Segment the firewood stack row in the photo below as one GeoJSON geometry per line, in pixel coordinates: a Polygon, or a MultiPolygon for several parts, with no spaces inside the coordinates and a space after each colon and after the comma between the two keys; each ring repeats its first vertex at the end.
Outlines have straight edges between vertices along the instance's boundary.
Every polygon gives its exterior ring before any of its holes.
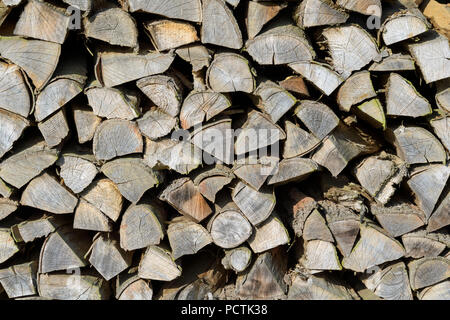
{"type": "Polygon", "coordinates": [[[284,1],[242,0],[2,0],[0,7],[0,298],[19,299],[450,299],[450,206],[448,161],[450,146],[450,56],[447,6],[436,1],[378,0],[288,0],[284,1]],[[438,17],[429,14],[431,5],[441,8],[438,17]]]}

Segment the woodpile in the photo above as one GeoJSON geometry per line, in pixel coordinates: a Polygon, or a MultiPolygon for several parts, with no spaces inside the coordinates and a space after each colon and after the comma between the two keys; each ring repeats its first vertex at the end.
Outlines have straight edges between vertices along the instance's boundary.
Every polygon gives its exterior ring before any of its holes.
{"type": "Polygon", "coordinates": [[[0,299],[117,299],[122,300],[179,299],[403,299],[450,299],[450,195],[449,191],[450,111],[450,62],[448,6],[436,1],[382,0],[47,0],[2,0],[0,6],[0,299]]]}

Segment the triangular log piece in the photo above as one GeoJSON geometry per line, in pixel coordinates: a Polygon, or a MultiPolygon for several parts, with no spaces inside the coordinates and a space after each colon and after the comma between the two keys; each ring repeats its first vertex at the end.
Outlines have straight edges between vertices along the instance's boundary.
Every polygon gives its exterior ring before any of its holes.
{"type": "Polygon", "coordinates": [[[337,127],[339,123],[339,119],[333,111],[329,107],[322,103],[317,102],[310,100],[303,100],[300,104],[295,110],[295,114],[303,123],[319,140],[323,139],[337,127]]]}
{"type": "Polygon", "coordinates": [[[425,217],[424,213],[415,205],[405,202],[394,201],[387,205],[371,203],[370,210],[380,224],[391,236],[395,238],[412,231],[424,225],[425,217]]]}
{"type": "Polygon", "coordinates": [[[158,245],[164,237],[165,231],[165,226],[164,224],[166,216],[164,208],[158,203],[154,202],[150,203],[144,203],[136,205],[131,205],[125,212],[122,217],[120,228],[120,245],[125,251],[130,251],[147,247],[150,245],[158,245]]]}
{"type": "Polygon", "coordinates": [[[285,299],[287,290],[287,286],[283,279],[284,276],[287,269],[287,261],[283,251],[281,248],[277,248],[264,253],[258,256],[252,266],[245,272],[239,275],[236,281],[236,292],[239,297],[246,299],[285,299]]]}
{"type": "Polygon", "coordinates": [[[248,38],[251,39],[255,38],[262,29],[266,23],[267,23],[277,16],[279,12],[288,5],[284,2],[266,2],[252,1],[248,1],[247,14],[245,21],[247,32],[248,38]]]}
{"type": "Polygon", "coordinates": [[[118,219],[122,209],[123,199],[120,192],[118,188],[111,180],[103,178],[104,179],[95,180],[81,195],[81,197],[102,212],[112,220],[115,221],[118,219]]]}
{"type": "Polygon", "coordinates": [[[448,151],[450,151],[450,116],[446,116],[441,118],[435,119],[430,121],[431,126],[432,126],[435,133],[439,138],[447,150],[448,151]]]}
{"type": "Polygon", "coordinates": [[[45,142],[41,140],[36,140],[15,151],[16,153],[7,158],[0,163],[0,176],[4,181],[13,186],[20,189],[35,177],[48,167],[55,163],[58,158],[59,150],[48,148],[45,142]]]}
{"type": "Polygon", "coordinates": [[[423,289],[418,295],[419,299],[422,300],[449,300],[450,298],[450,280],[448,280],[437,284],[423,289]]]}
{"type": "Polygon", "coordinates": [[[379,99],[371,99],[371,100],[364,102],[356,107],[354,111],[357,116],[368,123],[375,128],[385,130],[386,128],[386,123],[387,123],[385,114],[384,109],[379,99]]]}
{"type": "Polygon", "coordinates": [[[69,125],[67,121],[65,110],[60,110],[54,115],[39,123],[38,124],[38,128],[40,131],[47,144],[51,148],[57,146],[65,140],[69,134],[69,125]]]}
{"type": "Polygon", "coordinates": [[[283,158],[291,158],[304,155],[312,151],[319,146],[320,142],[315,136],[289,121],[285,121],[285,125],[286,139],[284,145],[283,154],[283,158]]]}
{"type": "Polygon", "coordinates": [[[418,231],[409,233],[403,235],[401,239],[406,251],[406,257],[410,257],[416,259],[427,257],[435,257],[440,255],[447,247],[446,242],[448,243],[449,241],[448,235],[431,233],[428,233],[424,230],[420,230],[418,231]],[[446,235],[448,239],[443,239],[446,235]]]}
{"type": "Polygon", "coordinates": [[[113,230],[113,224],[111,220],[101,211],[93,205],[81,198],[75,212],[73,222],[73,228],[76,229],[96,231],[103,232],[109,232],[113,230]]]}
{"type": "Polygon", "coordinates": [[[93,113],[92,109],[87,107],[77,106],[79,105],[72,107],[73,117],[74,120],[79,143],[82,144],[92,140],[94,136],[96,130],[99,124],[101,123],[102,119],[93,113]]]}
{"type": "Polygon", "coordinates": [[[202,22],[202,8],[200,0],[173,0],[169,2],[165,0],[154,0],[150,1],[146,0],[127,0],[130,12],[134,12],[138,11],[150,13],[165,16],[169,18],[179,19],[184,20],[195,22],[202,22]]]}
{"type": "Polygon", "coordinates": [[[382,7],[381,0],[337,0],[336,3],[337,5],[346,9],[366,15],[373,15],[377,16],[377,12],[375,12],[374,8],[380,9],[379,10],[379,15],[381,15],[382,9],[382,7]]]}
{"type": "Polygon", "coordinates": [[[289,224],[292,229],[297,237],[302,237],[304,228],[305,221],[313,210],[317,207],[317,202],[312,198],[303,194],[298,188],[292,187],[294,188],[288,188],[285,193],[282,193],[282,199],[281,203],[286,211],[286,216],[289,224]]]}
{"type": "Polygon", "coordinates": [[[0,128],[0,159],[7,152],[11,149],[15,141],[19,139],[23,132],[30,124],[28,120],[14,113],[4,110],[0,109],[0,123],[2,124],[0,128]]]}
{"type": "Polygon", "coordinates": [[[65,226],[50,234],[46,239],[41,249],[39,265],[39,273],[46,273],[54,271],[84,267],[88,264],[84,257],[91,245],[91,238],[87,232],[83,231],[75,231],[69,226],[65,226]]]}
{"type": "Polygon", "coordinates": [[[341,110],[348,112],[350,111],[351,107],[371,98],[378,97],[375,91],[368,71],[360,71],[362,72],[357,72],[352,75],[343,83],[338,92],[337,97],[337,101],[341,110]]]}
{"type": "Polygon", "coordinates": [[[312,240],[306,242],[303,257],[302,255],[301,261],[302,265],[306,268],[312,270],[342,270],[336,248],[331,242],[320,240],[312,240]]]}
{"type": "Polygon", "coordinates": [[[297,76],[296,75],[292,76],[289,76],[283,80],[278,82],[281,87],[300,96],[301,97],[310,97],[310,94],[308,88],[305,83],[305,82],[301,76],[297,76]]]}
{"type": "Polygon", "coordinates": [[[0,83],[0,108],[15,113],[24,117],[27,117],[32,108],[33,100],[32,91],[24,74],[17,65],[0,62],[0,72],[1,76],[0,83]]]}
{"type": "Polygon", "coordinates": [[[136,123],[130,121],[117,119],[104,120],[97,128],[94,136],[93,145],[93,150],[95,157],[99,160],[110,160],[116,157],[136,153],[143,153],[143,140],[136,123]]]}
{"type": "Polygon", "coordinates": [[[4,219],[7,217],[12,213],[17,210],[18,206],[19,206],[18,202],[11,200],[7,198],[0,198],[0,220],[4,219]]]}
{"type": "Polygon", "coordinates": [[[207,199],[213,203],[215,202],[216,194],[232,181],[235,177],[232,171],[227,166],[218,165],[212,168],[203,170],[198,173],[193,180],[194,184],[202,195],[207,199]]]}
{"type": "Polygon", "coordinates": [[[5,290],[7,294],[10,299],[33,295],[37,294],[36,285],[36,280],[37,262],[35,261],[25,263],[12,265],[8,268],[0,269],[0,282],[2,286],[5,290]]]}
{"type": "Polygon", "coordinates": [[[305,0],[298,6],[294,14],[294,19],[297,24],[301,27],[311,27],[329,25],[341,24],[346,22],[349,16],[346,12],[335,6],[333,2],[329,0],[305,0]]]}
{"type": "Polygon", "coordinates": [[[416,290],[433,285],[449,278],[450,276],[450,260],[443,257],[431,257],[429,258],[424,258],[417,260],[412,260],[408,265],[409,272],[410,276],[410,284],[412,289],[416,290]]]}
{"type": "Polygon", "coordinates": [[[384,42],[387,46],[412,38],[425,32],[432,26],[418,9],[414,9],[412,10],[406,10],[398,11],[393,14],[386,19],[383,23],[379,32],[382,36],[384,42]]]}
{"type": "Polygon", "coordinates": [[[252,251],[248,248],[244,246],[225,251],[225,255],[221,261],[225,269],[229,270],[233,270],[234,272],[239,273],[245,271],[250,264],[252,256],[252,251]]]}
{"type": "Polygon", "coordinates": [[[6,261],[16,254],[19,250],[19,248],[16,244],[9,228],[0,228],[0,243],[2,243],[2,245],[0,249],[0,263],[2,263],[6,261]]]}
{"type": "Polygon", "coordinates": [[[310,61],[314,59],[316,55],[310,43],[306,38],[303,30],[297,26],[291,25],[276,25],[252,39],[247,41],[246,45],[246,49],[252,58],[260,65],[278,65],[292,63],[302,61],[310,61]]]}
{"type": "Polygon", "coordinates": [[[9,187],[4,181],[0,179],[0,195],[5,198],[9,198],[12,194],[13,192],[13,188],[9,187]]]}
{"type": "Polygon", "coordinates": [[[446,192],[445,196],[434,212],[432,214],[428,221],[427,231],[432,232],[442,228],[450,224],[450,193],[447,189],[445,192],[446,192]]]}
{"type": "Polygon", "coordinates": [[[294,181],[297,182],[304,180],[310,176],[313,173],[319,170],[318,166],[313,160],[305,158],[295,157],[288,159],[284,159],[279,163],[277,172],[268,178],[267,184],[277,186],[289,183],[294,181]]]}
{"type": "Polygon", "coordinates": [[[360,232],[361,237],[354,247],[350,255],[344,258],[342,262],[343,267],[357,272],[363,272],[368,269],[386,262],[397,260],[405,255],[405,251],[401,244],[397,241],[383,233],[381,229],[368,225],[362,225],[360,232]]]}
{"type": "Polygon", "coordinates": [[[254,253],[260,253],[289,243],[290,239],[288,231],[284,226],[282,222],[275,213],[271,215],[271,216],[262,223],[255,227],[254,231],[248,242],[251,248],[254,253]]]}
{"type": "Polygon", "coordinates": [[[131,16],[131,15],[119,8],[108,8],[97,12],[87,19],[86,18],[84,25],[86,37],[100,40],[110,44],[125,47],[130,47],[134,48],[138,46],[138,33],[135,20],[131,16]]]}
{"type": "Polygon", "coordinates": [[[58,183],[55,179],[46,173],[43,174],[33,179],[27,186],[22,195],[20,202],[23,206],[28,206],[42,210],[57,214],[64,214],[73,213],[78,202],[78,199],[63,186],[58,183]]]}
{"type": "Polygon", "coordinates": [[[296,62],[289,64],[289,67],[309,81],[323,93],[328,96],[332,94],[339,86],[344,80],[339,74],[332,70],[329,65],[312,61],[312,62],[296,62]]]}
{"type": "Polygon", "coordinates": [[[167,202],[182,214],[192,218],[195,222],[200,222],[212,213],[212,210],[204,198],[189,178],[181,178],[176,180],[175,180],[169,185],[164,190],[160,196],[160,199],[167,202]]]}
{"type": "Polygon", "coordinates": [[[229,9],[224,0],[203,0],[203,10],[202,14],[203,18],[201,30],[201,39],[203,44],[212,44],[235,49],[239,49],[243,47],[242,35],[237,22],[231,10],[229,9]]]}
{"type": "Polygon", "coordinates": [[[165,72],[171,65],[175,57],[174,53],[170,52],[169,53],[147,52],[139,54],[132,53],[110,52],[104,52],[99,55],[96,67],[98,70],[96,74],[98,80],[107,87],[112,87],[149,76],[165,72]]]}
{"type": "Polygon", "coordinates": [[[275,206],[276,200],[273,189],[268,187],[263,187],[258,191],[249,186],[239,181],[233,190],[232,195],[232,199],[244,214],[249,221],[254,225],[257,225],[265,221],[271,214],[275,206]]]}
{"type": "Polygon", "coordinates": [[[32,219],[26,220],[18,224],[12,226],[11,229],[12,234],[16,242],[23,242],[27,243],[39,238],[46,237],[53,232],[63,224],[67,224],[70,220],[63,219],[52,216],[46,216],[36,219],[32,219]]]}
{"type": "Polygon", "coordinates": [[[437,93],[435,97],[436,103],[439,108],[447,112],[450,112],[450,80],[448,79],[446,80],[438,81],[436,87],[437,85],[437,93]]]}
{"type": "Polygon", "coordinates": [[[94,268],[102,275],[104,279],[108,281],[126,269],[131,265],[132,256],[132,252],[125,252],[119,245],[119,241],[108,234],[101,234],[94,242],[90,254],[89,261],[94,268]]]}
{"type": "Polygon", "coordinates": [[[146,166],[142,159],[138,158],[121,158],[105,163],[101,169],[102,173],[104,174],[115,183],[123,196],[132,203],[137,203],[145,192],[149,189],[156,187],[161,181],[161,177],[159,173],[146,166]]]}
{"type": "Polygon", "coordinates": [[[163,137],[169,134],[174,128],[177,123],[177,119],[171,116],[158,108],[152,108],[143,115],[144,116],[136,121],[142,134],[151,140],[155,140],[159,138],[163,137]]]}
{"type": "Polygon", "coordinates": [[[176,50],[176,54],[184,60],[190,63],[192,67],[193,72],[197,72],[205,67],[209,67],[212,58],[211,51],[204,46],[200,44],[193,44],[182,47],[176,50]]]}
{"type": "Polygon", "coordinates": [[[175,262],[171,252],[163,247],[155,246],[148,246],[140,262],[138,272],[140,278],[147,279],[162,281],[169,281],[173,280],[177,278],[181,275],[181,267],[175,262]]]}
{"type": "Polygon", "coordinates": [[[149,34],[153,43],[158,51],[163,51],[177,48],[184,45],[190,44],[194,42],[199,41],[195,27],[190,24],[186,22],[176,21],[164,19],[165,20],[158,20],[149,22],[144,24],[145,29],[149,34]]]}
{"type": "Polygon", "coordinates": [[[255,156],[251,155],[247,158],[245,158],[236,160],[233,169],[234,174],[243,182],[256,190],[260,189],[271,174],[277,171],[279,160],[277,157],[261,156],[263,157],[258,158],[255,156]]]}
{"type": "Polygon", "coordinates": [[[94,163],[93,163],[81,155],[73,154],[66,154],[61,156],[58,160],[57,165],[60,166],[60,177],[64,180],[64,184],[75,193],[80,193],[91,184],[98,172],[97,168],[94,163]]]}
{"type": "Polygon", "coordinates": [[[330,231],[327,226],[325,219],[322,216],[317,209],[314,209],[305,221],[303,232],[302,236],[304,240],[308,241],[313,240],[320,240],[330,242],[334,242],[334,239],[330,231]]]}
{"type": "Polygon", "coordinates": [[[397,150],[397,155],[410,165],[415,164],[425,164],[435,162],[440,162],[444,163],[446,158],[446,154],[442,145],[434,135],[424,128],[415,126],[400,126],[393,130],[394,140],[394,144],[397,150]]]}
{"type": "Polygon", "coordinates": [[[134,267],[121,274],[118,275],[116,279],[116,292],[115,296],[117,300],[152,300],[153,296],[153,290],[151,282],[147,280],[140,279],[137,273],[137,268],[134,267]]]}
{"type": "Polygon", "coordinates": [[[192,220],[186,217],[175,217],[169,224],[167,234],[172,252],[173,257],[175,260],[185,255],[189,255],[197,253],[200,250],[214,241],[208,231],[201,225],[192,221],[192,220]]]}
{"type": "Polygon", "coordinates": [[[406,54],[397,53],[395,54],[391,54],[383,59],[379,62],[373,62],[371,66],[367,69],[372,72],[391,72],[408,71],[415,70],[415,65],[414,61],[411,56],[406,54]]]}

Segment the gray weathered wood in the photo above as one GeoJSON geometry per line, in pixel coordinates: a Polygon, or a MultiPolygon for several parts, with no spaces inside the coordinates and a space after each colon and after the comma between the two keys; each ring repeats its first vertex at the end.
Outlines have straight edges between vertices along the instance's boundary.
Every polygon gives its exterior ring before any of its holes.
{"type": "Polygon", "coordinates": [[[4,219],[17,210],[19,205],[17,201],[14,201],[7,198],[0,198],[0,220],[4,219]]]}
{"type": "Polygon", "coordinates": [[[341,270],[342,268],[339,261],[336,248],[332,243],[326,241],[320,240],[310,240],[305,245],[305,251],[303,256],[301,260],[304,267],[308,269],[315,270],[341,270]]]}
{"type": "Polygon", "coordinates": [[[450,280],[447,280],[432,286],[423,289],[418,295],[419,299],[422,300],[449,300],[450,298],[450,280]]]}
{"type": "Polygon", "coordinates": [[[208,169],[208,168],[201,171],[197,174],[193,180],[194,184],[202,195],[211,202],[215,203],[216,194],[232,181],[235,177],[232,171],[228,167],[221,165],[216,166],[208,169]]]}
{"type": "Polygon", "coordinates": [[[165,20],[158,20],[143,24],[145,28],[148,32],[155,47],[159,51],[163,51],[177,48],[184,45],[190,44],[194,42],[199,41],[196,30],[194,26],[186,22],[177,21],[164,19],[165,20]]]}
{"type": "Polygon", "coordinates": [[[93,205],[85,200],[80,198],[80,200],[74,214],[73,223],[73,228],[76,229],[96,231],[100,231],[108,232],[113,230],[113,224],[111,220],[101,211],[93,205]]]}
{"type": "Polygon", "coordinates": [[[116,279],[116,300],[152,300],[153,296],[153,289],[151,284],[149,280],[140,279],[138,275],[134,270],[135,268],[128,269],[128,273],[123,273],[118,275],[116,279]]]}
{"type": "Polygon", "coordinates": [[[418,260],[414,260],[409,263],[408,267],[410,274],[410,280],[411,288],[415,290],[430,286],[442,281],[450,277],[450,261],[443,257],[432,257],[430,258],[423,258],[418,260]]]}
{"type": "Polygon", "coordinates": [[[445,117],[434,119],[430,121],[431,126],[432,126],[435,133],[439,138],[447,150],[448,152],[450,149],[450,116],[445,116],[445,117]]]}
{"type": "Polygon", "coordinates": [[[295,114],[303,123],[319,140],[323,139],[338,126],[339,119],[333,111],[329,107],[322,103],[317,102],[310,100],[303,100],[300,104],[295,111],[295,114]]]}
{"type": "Polygon", "coordinates": [[[320,240],[333,243],[334,241],[333,236],[328,227],[325,220],[317,209],[314,209],[308,216],[305,221],[303,229],[302,236],[306,241],[316,240],[320,240]]]}
{"type": "Polygon", "coordinates": [[[143,117],[137,120],[138,125],[141,133],[149,139],[154,140],[165,136],[169,134],[174,128],[177,123],[177,118],[173,117],[161,110],[157,108],[153,108],[145,113],[143,117]]]}
{"type": "Polygon", "coordinates": [[[397,71],[402,71],[415,70],[415,66],[414,61],[410,55],[407,55],[398,53],[396,54],[391,54],[383,59],[379,62],[373,62],[369,68],[369,71],[376,72],[397,71]]]}
{"type": "Polygon", "coordinates": [[[73,118],[74,120],[79,143],[82,144],[92,140],[94,136],[96,130],[99,124],[101,123],[102,119],[96,116],[90,108],[84,107],[77,105],[72,108],[73,114],[73,118]]]}
{"type": "Polygon", "coordinates": [[[34,241],[34,240],[42,237],[46,237],[53,232],[62,225],[68,222],[70,220],[63,219],[53,216],[46,216],[36,219],[29,219],[22,222],[11,227],[11,231],[14,238],[16,242],[24,242],[26,243],[34,241]]]}
{"type": "Polygon", "coordinates": [[[264,184],[269,176],[277,171],[279,162],[279,158],[277,157],[263,156],[258,158],[256,155],[250,155],[249,157],[242,159],[236,160],[233,169],[234,174],[243,182],[258,191],[264,184]]]}
{"type": "Polygon", "coordinates": [[[267,179],[267,185],[273,185],[277,186],[289,183],[295,181],[301,181],[305,179],[312,173],[319,170],[318,166],[313,160],[299,157],[293,157],[295,158],[283,159],[278,165],[278,171],[267,179]]]}
{"type": "Polygon", "coordinates": [[[417,10],[412,10],[398,11],[396,12],[385,20],[379,32],[382,36],[384,43],[388,46],[398,42],[403,41],[407,39],[412,38],[425,32],[432,26],[426,19],[420,11],[416,9],[417,10]]]}
{"type": "Polygon", "coordinates": [[[176,0],[169,2],[164,1],[166,0],[156,0],[150,2],[146,0],[127,0],[131,12],[140,11],[156,14],[172,18],[191,21],[196,22],[202,22],[202,9],[200,0],[176,0]]]}
{"type": "Polygon", "coordinates": [[[0,263],[2,263],[6,261],[16,254],[19,250],[19,248],[16,244],[13,237],[12,236],[9,228],[0,228],[0,242],[2,245],[0,249],[0,263]]]}
{"type": "Polygon", "coordinates": [[[96,180],[86,189],[81,193],[81,197],[114,221],[118,219],[122,208],[123,200],[120,192],[118,188],[111,180],[103,178],[103,179],[96,180]]]}
{"type": "Polygon", "coordinates": [[[276,214],[270,214],[272,215],[256,227],[252,235],[248,241],[249,245],[254,253],[260,253],[274,248],[283,245],[290,243],[290,238],[287,230],[282,222],[276,214]]]}
{"type": "Polygon", "coordinates": [[[267,23],[277,16],[279,12],[288,5],[284,2],[276,2],[274,1],[268,2],[248,1],[247,15],[245,21],[247,30],[247,34],[249,39],[253,39],[262,29],[266,23],[267,23]]]}
{"type": "Polygon", "coordinates": [[[438,230],[450,224],[450,193],[447,189],[445,196],[434,212],[432,214],[428,222],[427,231],[430,232],[438,230]]]}
{"type": "Polygon", "coordinates": [[[375,12],[374,8],[379,8],[379,15],[381,15],[382,9],[381,11],[382,7],[381,0],[337,0],[336,3],[339,6],[344,8],[348,10],[354,11],[365,15],[377,15],[376,10],[375,12]]]}
{"type": "Polygon", "coordinates": [[[307,80],[311,82],[322,92],[327,95],[331,95],[344,80],[339,74],[333,71],[329,65],[321,63],[315,62],[296,62],[290,64],[288,66],[296,72],[300,74],[307,80]]]}
{"type": "Polygon", "coordinates": [[[4,110],[0,109],[0,122],[2,125],[0,128],[0,158],[4,156],[12,147],[15,141],[19,139],[23,132],[30,124],[28,120],[14,113],[4,110]]]}
{"type": "Polygon", "coordinates": [[[311,27],[327,25],[331,25],[345,23],[349,16],[346,12],[335,6],[333,2],[329,0],[305,0],[298,6],[294,14],[294,19],[297,24],[301,27],[311,27]]]}
{"type": "Polygon", "coordinates": [[[65,110],[60,110],[54,115],[39,123],[38,122],[38,127],[41,133],[47,144],[51,148],[57,146],[62,143],[65,138],[69,135],[69,125],[65,114],[65,110]]]}
{"type": "Polygon", "coordinates": [[[171,252],[163,247],[155,246],[148,246],[140,262],[138,272],[140,278],[147,279],[162,281],[170,281],[175,279],[181,275],[181,267],[175,262],[171,252]]]}
{"type": "Polygon", "coordinates": [[[252,253],[250,249],[244,246],[225,251],[225,255],[221,261],[225,269],[230,269],[237,273],[243,272],[251,264],[252,253]]]}
{"type": "Polygon", "coordinates": [[[27,117],[32,108],[33,100],[30,87],[24,75],[19,67],[17,65],[0,62],[0,73],[1,77],[0,82],[0,108],[15,113],[24,117],[27,117]]]}
{"type": "Polygon", "coordinates": [[[435,257],[440,255],[447,247],[444,239],[440,239],[439,235],[431,233],[427,234],[425,230],[421,230],[409,233],[403,235],[401,239],[406,251],[407,257],[411,257],[415,259],[426,257],[435,257]]]}
{"type": "Polygon", "coordinates": [[[375,91],[368,71],[362,71],[355,73],[351,76],[343,83],[338,92],[337,97],[337,101],[341,110],[349,112],[352,106],[356,105],[365,100],[376,97],[377,95],[375,91]]]}
{"type": "Polygon", "coordinates": [[[325,276],[310,275],[306,277],[300,274],[294,274],[292,281],[291,279],[292,284],[289,289],[288,296],[288,300],[354,300],[356,293],[352,292],[352,289],[344,285],[325,276]]]}
{"type": "Polygon", "coordinates": [[[286,139],[284,145],[283,154],[283,158],[292,158],[298,156],[302,156],[312,151],[319,146],[320,142],[315,136],[289,121],[285,121],[285,125],[286,139]]]}
{"type": "Polygon", "coordinates": [[[384,109],[379,99],[375,98],[362,103],[362,104],[358,105],[356,109],[354,110],[356,115],[363,120],[367,122],[372,126],[378,129],[385,130],[387,123],[385,114],[384,109]]]}
{"type": "Polygon", "coordinates": [[[36,275],[37,265],[36,261],[32,261],[25,263],[12,265],[12,266],[0,270],[0,282],[7,294],[10,299],[33,295],[37,293],[36,286],[36,275]]]}
{"type": "Polygon", "coordinates": [[[192,44],[183,47],[176,50],[177,55],[187,62],[191,63],[193,72],[199,71],[205,67],[209,66],[212,58],[211,51],[204,46],[200,44],[192,44]]]}
{"type": "Polygon", "coordinates": [[[85,158],[81,155],[73,154],[65,154],[60,157],[57,164],[61,167],[60,176],[64,181],[64,184],[69,188],[75,193],[80,193],[87,187],[91,184],[98,172],[97,168],[92,162],[85,158]]]}

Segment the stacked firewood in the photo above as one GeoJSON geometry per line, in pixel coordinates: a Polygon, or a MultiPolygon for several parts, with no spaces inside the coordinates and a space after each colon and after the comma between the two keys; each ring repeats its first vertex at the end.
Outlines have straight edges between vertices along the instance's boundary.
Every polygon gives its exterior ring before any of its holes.
{"type": "Polygon", "coordinates": [[[447,5],[434,1],[382,0],[270,0],[2,0],[0,4],[0,298],[19,299],[450,299],[450,206],[448,161],[450,146],[450,55],[447,5]]]}

